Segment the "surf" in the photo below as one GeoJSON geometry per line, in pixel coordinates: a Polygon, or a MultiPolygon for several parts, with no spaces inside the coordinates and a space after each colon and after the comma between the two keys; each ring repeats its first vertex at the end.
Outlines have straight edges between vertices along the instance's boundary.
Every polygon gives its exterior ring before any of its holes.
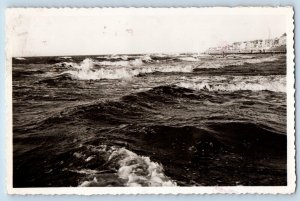
{"type": "MultiPolygon", "coordinates": [[[[119,180],[119,185],[128,186],[176,186],[176,182],[172,180],[164,174],[164,169],[162,165],[156,162],[153,162],[150,158],[145,156],[141,156],[123,147],[117,147],[113,146],[111,147],[101,145],[93,148],[93,150],[99,152],[106,162],[108,169],[113,169],[119,180]]],[[[91,180],[84,180],[78,185],[82,187],[95,186],[106,186],[106,181],[102,179],[101,171],[89,170],[82,169],[76,172],[90,175],[91,180]]],[[[88,157],[85,161],[89,163],[88,157]]],[[[85,157],[80,155],[79,155],[79,157],[85,157]]]]}
{"type": "Polygon", "coordinates": [[[207,78],[203,77],[201,82],[201,78],[196,81],[191,81],[181,82],[176,84],[177,86],[191,89],[196,90],[221,91],[229,91],[227,92],[234,91],[269,91],[285,93],[286,91],[286,81],[285,76],[236,76],[232,78],[220,77],[215,77],[214,76],[207,78]],[[219,79],[218,83],[214,81],[219,79]]]}
{"type": "Polygon", "coordinates": [[[112,62],[108,61],[96,62],[89,58],[83,60],[80,64],[68,63],[65,62],[63,65],[74,68],[71,70],[65,71],[64,74],[70,74],[74,79],[85,80],[90,80],[113,79],[131,79],[134,77],[145,74],[151,74],[155,72],[168,73],[174,72],[178,72],[191,73],[193,70],[193,66],[189,65],[181,66],[173,66],[169,65],[157,66],[141,66],[144,64],[140,60],[128,61],[122,61],[112,62]],[[106,66],[114,66],[112,67],[104,67],[106,66]]]}

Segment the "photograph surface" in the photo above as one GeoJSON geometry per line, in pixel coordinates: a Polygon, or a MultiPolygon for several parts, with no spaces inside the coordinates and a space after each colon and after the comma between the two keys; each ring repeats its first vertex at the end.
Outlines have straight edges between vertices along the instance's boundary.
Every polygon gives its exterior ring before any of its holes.
{"type": "Polygon", "coordinates": [[[176,9],[132,8],[100,9],[7,9],[7,55],[8,123],[11,127],[8,132],[8,190],[12,193],[72,193],[76,194],[159,193],[292,193],[295,187],[294,135],[293,8],[184,8],[176,9]]]}

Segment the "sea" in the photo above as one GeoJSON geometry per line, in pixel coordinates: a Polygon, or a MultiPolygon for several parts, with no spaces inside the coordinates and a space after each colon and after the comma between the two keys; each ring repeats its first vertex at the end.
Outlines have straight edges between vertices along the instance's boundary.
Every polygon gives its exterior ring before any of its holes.
{"type": "Polygon", "coordinates": [[[13,121],[13,187],[78,187],[141,186],[287,186],[286,83],[286,54],[248,54],[208,55],[188,54],[150,54],[31,57],[12,57],[13,121]]]}

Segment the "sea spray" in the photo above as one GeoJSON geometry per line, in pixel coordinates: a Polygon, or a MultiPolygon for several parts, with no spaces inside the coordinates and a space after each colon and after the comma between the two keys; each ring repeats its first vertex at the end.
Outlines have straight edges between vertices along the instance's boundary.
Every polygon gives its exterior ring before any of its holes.
{"type": "Polygon", "coordinates": [[[195,81],[196,80],[190,81],[180,82],[176,84],[177,86],[191,89],[196,90],[222,91],[242,91],[246,90],[255,91],[261,91],[266,90],[276,92],[286,92],[286,80],[284,76],[252,76],[248,77],[246,76],[242,76],[236,77],[232,79],[226,79],[226,77],[222,80],[219,78],[214,79],[213,76],[208,79],[206,79],[195,81]],[[220,81],[216,83],[216,79],[219,79],[220,81]],[[215,80],[213,82],[209,80],[215,80]]]}
{"type": "MultiPolygon", "coordinates": [[[[103,147],[107,156],[107,162],[111,167],[115,167],[117,170],[117,174],[120,180],[124,182],[123,186],[176,186],[176,182],[173,181],[164,174],[164,170],[162,165],[158,163],[151,161],[149,157],[140,156],[133,152],[123,147],[112,147],[108,148],[100,145],[100,148],[92,148],[95,150],[99,150],[104,155],[103,147]]],[[[90,186],[94,186],[101,185],[97,183],[102,174],[96,176],[97,171],[83,169],[76,172],[85,174],[89,174],[96,175],[89,181],[84,181],[79,185],[83,187],[90,186]]]]}
{"type": "Polygon", "coordinates": [[[189,73],[193,71],[193,66],[189,65],[181,66],[173,66],[169,65],[159,66],[136,67],[136,65],[140,64],[140,60],[131,61],[131,64],[135,64],[132,66],[127,64],[128,61],[108,62],[96,62],[88,57],[82,61],[79,65],[75,64],[70,64],[75,70],[69,70],[64,72],[72,75],[74,79],[85,80],[90,80],[113,79],[129,79],[136,76],[143,74],[147,74],[157,72],[169,73],[170,72],[182,72],[189,73]],[[114,66],[110,67],[101,67],[96,68],[95,65],[101,66],[105,64],[105,65],[109,65],[114,64],[114,66]],[[121,66],[127,66],[125,67],[119,67],[121,66]]]}

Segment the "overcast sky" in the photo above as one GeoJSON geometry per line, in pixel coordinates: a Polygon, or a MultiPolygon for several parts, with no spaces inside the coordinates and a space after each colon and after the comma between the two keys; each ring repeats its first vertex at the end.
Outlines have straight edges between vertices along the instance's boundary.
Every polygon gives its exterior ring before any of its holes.
{"type": "Polygon", "coordinates": [[[283,12],[267,12],[263,10],[258,12],[230,10],[220,12],[201,10],[191,10],[167,12],[162,11],[158,12],[152,12],[148,10],[122,11],[111,11],[94,10],[91,12],[87,10],[74,12],[70,9],[64,12],[55,10],[51,12],[44,9],[45,10],[37,12],[21,11],[10,13],[9,24],[11,30],[9,34],[13,56],[80,55],[98,54],[137,53],[165,53],[188,52],[201,52],[212,46],[217,46],[231,43],[236,41],[240,41],[271,38],[279,36],[286,32],[286,17],[283,12]]]}

